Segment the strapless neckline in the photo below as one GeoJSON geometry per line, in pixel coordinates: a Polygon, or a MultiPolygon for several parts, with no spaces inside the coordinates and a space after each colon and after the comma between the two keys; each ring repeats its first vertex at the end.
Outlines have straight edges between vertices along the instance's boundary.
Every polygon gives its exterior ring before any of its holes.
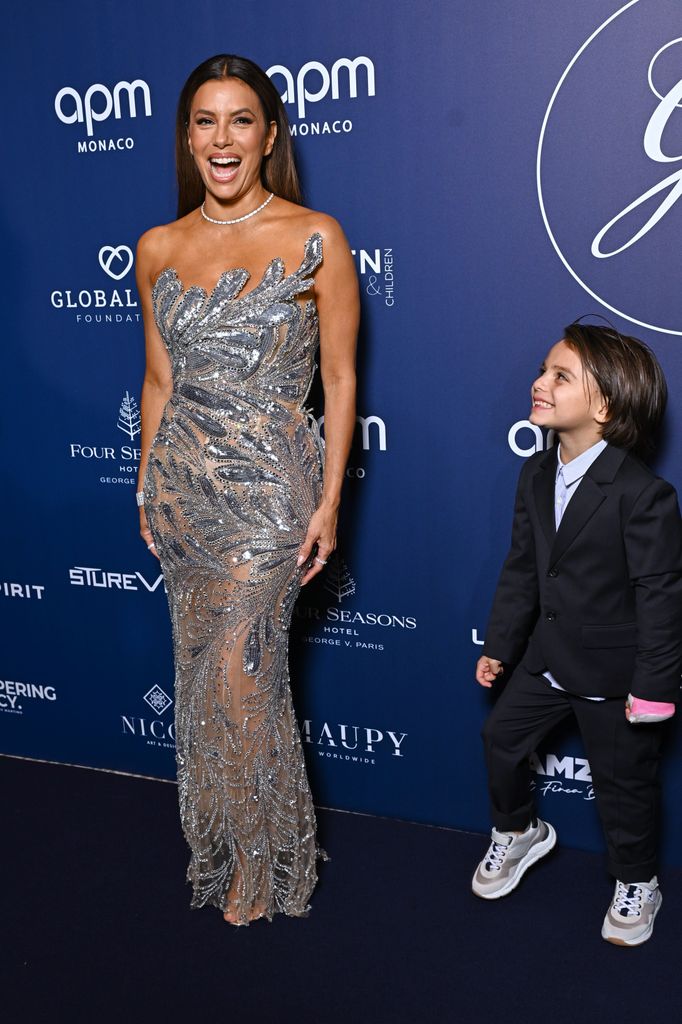
{"type": "Polygon", "coordinates": [[[243,279],[235,298],[239,295],[245,299],[258,290],[261,284],[265,281],[274,266],[281,267],[283,275],[279,282],[298,276],[309,260],[310,256],[309,247],[315,241],[323,242],[320,232],[316,232],[307,238],[304,244],[304,254],[297,268],[289,274],[284,274],[284,262],[281,257],[275,257],[267,265],[258,283],[243,296],[243,289],[247,283],[252,278],[252,274],[244,267],[229,268],[221,273],[213,287],[208,289],[198,284],[192,284],[185,287],[179,274],[175,267],[171,265],[164,267],[159,273],[152,287],[152,296],[154,296],[160,284],[169,277],[173,279],[180,288],[178,299],[192,292],[203,295],[209,301],[225,279],[234,275],[241,275],[243,279]]]}

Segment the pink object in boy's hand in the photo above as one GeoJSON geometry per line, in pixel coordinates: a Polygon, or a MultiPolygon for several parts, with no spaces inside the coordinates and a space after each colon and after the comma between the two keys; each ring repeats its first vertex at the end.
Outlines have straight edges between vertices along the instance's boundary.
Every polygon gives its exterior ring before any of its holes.
{"type": "Polygon", "coordinates": [[[661,722],[672,717],[675,713],[675,705],[671,703],[648,701],[629,694],[626,702],[627,718],[631,724],[661,722]]]}

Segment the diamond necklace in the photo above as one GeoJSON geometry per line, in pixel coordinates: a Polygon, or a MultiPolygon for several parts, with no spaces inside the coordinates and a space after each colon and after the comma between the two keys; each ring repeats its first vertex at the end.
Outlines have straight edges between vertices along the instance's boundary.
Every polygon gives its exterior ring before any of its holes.
{"type": "Polygon", "coordinates": [[[237,218],[225,220],[221,220],[215,219],[207,215],[205,211],[205,202],[201,205],[200,210],[202,217],[207,221],[213,224],[222,225],[233,225],[244,221],[254,216],[264,209],[271,201],[274,197],[274,193],[271,193],[262,204],[249,213],[237,218]]]}

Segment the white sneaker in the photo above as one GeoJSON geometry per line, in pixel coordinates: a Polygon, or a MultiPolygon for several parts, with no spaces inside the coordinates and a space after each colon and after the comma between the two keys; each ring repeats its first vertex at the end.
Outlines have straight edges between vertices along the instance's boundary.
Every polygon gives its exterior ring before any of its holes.
{"type": "Polygon", "coordinates": [[[662,903],[662,895],[655,875],[649,882],[625,883],[617,880],[612,901],[603,923],[601,935],[605,940],[617,945],[634,946],[644,943],[652,936],[655,918],[662,903]]]}
{"type": "Polygon", "coordinates": [[[492,840],[486,855],[480,863],[472,880],[472,890],[476,896],[486,899],[496,899],[506,895],[516,888],[528,868],[548,853],[556,844],[556,832],[550,824],[539,819],[521,834],[505,834],[493,828],[491,836],[492,840]]]}

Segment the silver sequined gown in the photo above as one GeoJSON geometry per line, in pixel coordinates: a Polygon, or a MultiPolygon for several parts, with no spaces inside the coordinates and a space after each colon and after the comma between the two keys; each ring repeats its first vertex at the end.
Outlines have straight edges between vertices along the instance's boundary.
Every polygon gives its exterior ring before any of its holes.
{"type": "Polygon", "coordinates": [[[172,360],[173,390],[151,449],[144,485],[148,519],[161,561],[171,614],[176,675],[176,735],[180,814],[191,854],[188,877],[193,887],[193,906],[215,905],[233,911],[244,922],[252,915],[304,915],[316,880],[315,817],[289,688],[287,635],[303,571],[296,566],[298,550],[322,491],[319,438],[303,406],[313,377],[319,330],[315,302],[297,298],[312,288],[312,274],[322,261],[322,238],[314,234],[307,242],[300,268],[285,276],[282,259],[273,260],[257,287],[241,296],[250,274],[240,269],[225,272],[211,293],[195,286],[185,290],[174,269],[163,270],[153,289],[155,320],[172,360]]]}

